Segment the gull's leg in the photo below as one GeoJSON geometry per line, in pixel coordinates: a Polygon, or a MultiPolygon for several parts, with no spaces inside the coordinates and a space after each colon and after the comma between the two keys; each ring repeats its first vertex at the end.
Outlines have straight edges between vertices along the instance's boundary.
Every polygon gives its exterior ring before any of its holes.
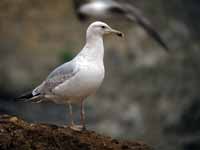
{"type": "Polygon", "coordinates": [[[73,114],[72,107],[71,103],[67,103],[69,104],[69,111],[70,117],[69,115],[70,119],[70,126],[69,127],[74,130],[77,131],[86,130],[85,121],[85,116],[84,107],[84,103],[82,99],[81,104],[80,116],[81,118],[81,125],[75,125],[73,119],[73,114]]]}
{"type": "Polygon", "coordinates": [[[78,125],[75,125],[73,119],[73,112],[72,105],[69,101],[68,106],[69,104],[69,118],[70,122],[69,127],[73,130],[77,131],[81,131],[82,130],[82,126],[78,125]]]}
{"type": "Polygon", "coordinates": [[[71,103],[70,102],[68,103],[69,107],[69,114],[70,122],[70,126],[74,126],[73,116],[73,112],[71,103]]]}
{"type": "Polygon", "coordinates": [[[81,109],[80,114],[81,112],[80,117],[81,115],[81,120],[82,130],[86,130],[85,119],[85,115],[84,104],[84,100],[82,100],[81,103],[81,109]]]}

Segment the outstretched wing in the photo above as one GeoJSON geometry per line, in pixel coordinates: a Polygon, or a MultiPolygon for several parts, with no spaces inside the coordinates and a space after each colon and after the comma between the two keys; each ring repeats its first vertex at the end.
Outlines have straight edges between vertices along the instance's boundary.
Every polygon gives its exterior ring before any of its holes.
{"type": "Polygon", "coordinates": [[[168,51],[169,49],[165,42],[163,40],[160,35],[153,27],[149,20],[145,17],[144,17],[140,11],[138,11],[140,10],[130,5],[126,4],[125,3],[124,8],[127,12],[126,16],[131,20],[134,21],[136,21],[147,33],[148,34],[161,45],[164,49],[168,51]]]}

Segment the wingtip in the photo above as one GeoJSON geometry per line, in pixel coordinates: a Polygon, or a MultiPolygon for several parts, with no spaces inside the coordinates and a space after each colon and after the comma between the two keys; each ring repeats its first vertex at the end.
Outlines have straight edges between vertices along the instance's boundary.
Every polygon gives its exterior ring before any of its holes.
{"type": "Polygon", "coordinates": [[[32,92],[27,92],[29,93],[26,93],[18,97],[14,98],[14,100],[19,101],[26,101],[28,99],[32,98],[33,96],[32,92]]]}
{"type": "Polygon", "coordinates": [[[169,47],[166,43],[162,42],[162,43],[159,42],[163,49],[168,53],[170,52],[170,48],[169,47]]]}
{"type": "Polygon", "coordinates": [[[170,48],[169,47],[164,41],[160,40],[157,41],[159,45],[160,45],[165,52],[169,53],[170,52],[170,48]]]}

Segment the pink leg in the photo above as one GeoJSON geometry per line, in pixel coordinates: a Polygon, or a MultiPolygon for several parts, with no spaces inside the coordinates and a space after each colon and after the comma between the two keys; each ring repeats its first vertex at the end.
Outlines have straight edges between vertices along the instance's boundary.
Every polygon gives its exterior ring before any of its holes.
{"type": "Polygon", "coordinates": [[[69,114],[70,122],[70,126],[73,126],[74,125],[73,116],[73,112],[71,103],[67,104],[69,105],[69,114]]]}
{"type": "Polygon", "coordinates": [[[81,112],[80,116],[81,114],[81,121],[82,129],[85,130],[86,130],[85,120],[85,116],[84,105],[84,100],[82,100],[81,103],[81,109],[80,114],[81,112]]]}

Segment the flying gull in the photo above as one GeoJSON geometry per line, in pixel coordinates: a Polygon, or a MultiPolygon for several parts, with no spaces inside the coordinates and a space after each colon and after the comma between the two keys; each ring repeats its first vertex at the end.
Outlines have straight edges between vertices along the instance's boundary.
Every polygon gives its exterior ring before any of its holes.
{"type": "Polygon", "coordinates": [[[167,45],[161,37],[160,35],[154,28],[150,21],[142,14],[140,10],[132,5],[125,2],[118,2],[110,0],[99,0],[84,2],[79,2],[79,0],[75,0],[74,3],[75,8],[77,15],[78,16],[80,20],[84,21],[89,19],[92,18],[104,20],[107,19],[114,19],[118,21],[124,21],[124,20],[128,21],[132,23],[135,22],[143,28],[147,33],[150,36],[156,41],[167,51],[169,50],[168,46],[167,45]]]}
{"type": "Polygon", "coordinates": [[[17,98],[18,99],[30,101],[38,103],[42,101],[48,100],[60,104],[69,104],[70,127],[73,129],[78,130],[86,129],[85,124],[84,102],[85,98],[94,93],[98,88],[101,84],[104,78],[104,65],[103,61],[104,53],[103,36],[108,34],[113,33],[121,37],[124,35],[121,32],[113,29],[105,23],[98,21],[93,23],[88,27],[86,35],[86,43],[82,50],[70,61],[65,63],[53,70],[43,82],[32,91],[17,98]],[[81,115],[80,113],[81,121],[81,125],[75,125],[73,120],[73,116],[72,107],[71,103],[77,103],[81,103],[81,115]]]}

